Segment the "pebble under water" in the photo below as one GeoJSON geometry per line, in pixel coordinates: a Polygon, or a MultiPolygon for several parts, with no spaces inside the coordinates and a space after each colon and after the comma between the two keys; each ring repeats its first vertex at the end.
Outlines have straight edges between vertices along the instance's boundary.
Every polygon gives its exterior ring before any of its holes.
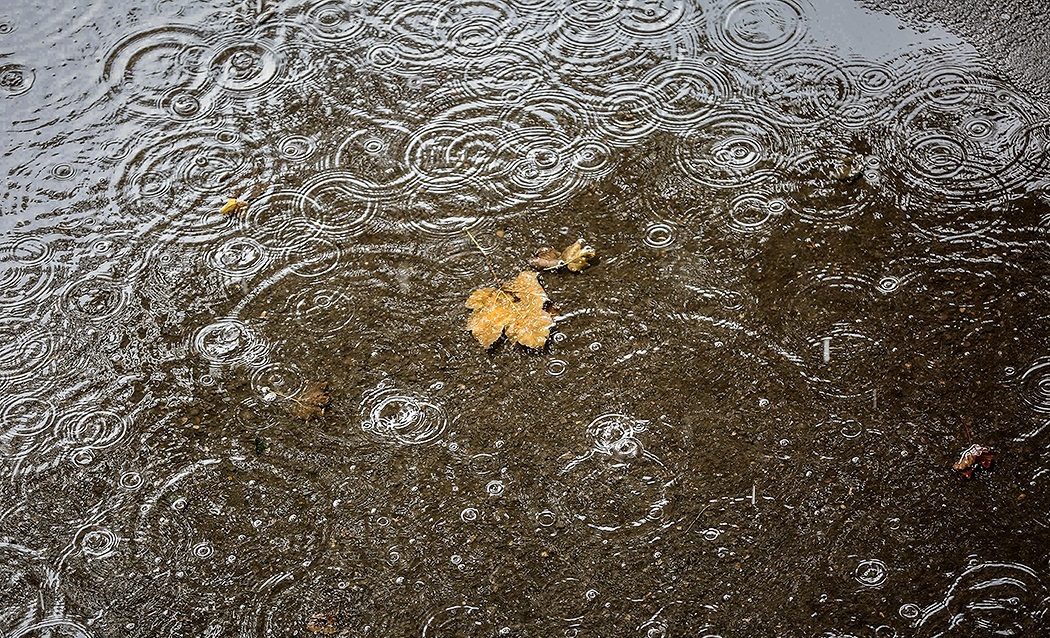
{"type": "Polygon", "coordinates": [[[345,636],[609,638],[1041,636],[1050,630],[1050,251],[1050,104],[1024,91],[962,39],[935,25],[920,31],[844,0],[156,0],[83,3],[28,2],[0,8],[0,124],[4,131],[0,225],[0,632],[2,638],[345,636]],[[511,278],[540,245],[564,246],[583,236],[598,252],[589,270],[541,274],[559,320],[543,352],[500,343],[486,352],[466,330],[466,296],[498,275],[511,278]],[[308,422],[289,412],[289,397],[323,380],[333,397],[326,416],[308,422]],[[995,463],[967,480],[951,468],[971,443],[991,447],[995,463]],[[230,216],[219,212],[229,197],[249,204],[230,216]]]}

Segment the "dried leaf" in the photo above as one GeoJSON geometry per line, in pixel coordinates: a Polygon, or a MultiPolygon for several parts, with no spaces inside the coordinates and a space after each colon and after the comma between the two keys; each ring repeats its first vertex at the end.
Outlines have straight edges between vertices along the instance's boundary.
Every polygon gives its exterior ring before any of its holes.
{"type": "Polygon", "coordinates": [[[331,635],[336,633],[340,630],[337,624],[337,617],[335,613],[330,612],[326,613],[317,613],[312,615],[307,624],[307,630],[312,633],[316,633],[324,635],[331,635]]]}
{"type": "Polygon", "coordinates": [[[555,270],[565,265],[565,263],[562,258],[562,253],[551,247],[544,247],[539,249],[535,252],[533,257],[529,259],[529,265],[538,270],[555,270]]]}
{"type": "Polygon", "coordinates": [[[991,467],[994,456],[989,448],[978,444],[974,444],[963,451],[958,462],[953,465],[953,469],[961,474],[967,479],[971,478],[973,473],[978,466],[982,468],[987,469],[991,467]]]}
{"type": "Polygon", "coordinates": [[[331,400],[327,382],[317,382],[309,385],[298,394],[290,398],[287,405],[290,413],[294,416],[306,421],[317,420],[324,416],[331,400]]]}
{"type": "Polygon", "coordinates": [[[230,198],[220,209],[220,213],[223,215],[229,215],[234,214],[248,206],[246,202],[234,198],[230,198]]]}
{"type": "Polygon", "coordinates": [[[554,324],[553,317],[544,307],[549,300],[539,281],[536,272],[525,270],[514,279],[498,288],[488,287],[475,290],[465,304],[473,311],[466,326],[484,347],[491,347],[504,332],[509,340],[529,348],[539,349],[544,346],[554,324]]]}
{"type": "Polygon", "coordinates": [[[575,272],[581,271],[589,266],[589,259],[593,258],[596,254],[594,248],[584,244],[583,238],[568,247],[562,252],[561,258],[565,265],[570,271],[575,272]]]}

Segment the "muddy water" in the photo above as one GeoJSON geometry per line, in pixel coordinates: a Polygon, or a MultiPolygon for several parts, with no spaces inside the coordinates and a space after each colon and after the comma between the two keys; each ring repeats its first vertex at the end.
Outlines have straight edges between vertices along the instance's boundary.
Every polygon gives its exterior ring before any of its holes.
{"type": "Polygon", "coordinates": [[[836,0],[612,1],[516,0],[105,3],[0,10],[0,123],[5,133],[0,221],[0,636],[232,636],[723,636],[1035,636],[1048,629],[1050,306],[1046,297],[1050,106],[1010,84],[996,64],[941,27],[914,31],[897,19],[836,0]],[[600,257],[588,271],[540,276],[560,315],[547,349],[536,353],[503,343],[485,352],[465,329],[467,294],[492,278],[470,231],[500,276],[514,276],[535,247],[587,238],[600,257]],[[329,383],[332,405],[320,421],[298,419],[290,398],[317,380],[329,383]],[[992,447],[995,465],[966,481],[950,467],[972,442],[992,447]],[[219,209],[232,196],[249,206],[227,217],[219,209]]]}

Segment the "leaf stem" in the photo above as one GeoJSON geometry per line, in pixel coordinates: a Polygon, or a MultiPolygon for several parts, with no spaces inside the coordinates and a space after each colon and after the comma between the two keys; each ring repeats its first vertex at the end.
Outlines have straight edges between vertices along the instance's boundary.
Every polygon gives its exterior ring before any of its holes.
{"type": "Polygon", "coordinates": [[[499,279],[493,266],[487,254],[473,235],[468,229],[464,228],[464,231],[482,254],[498,289],[500,284],[499,279]]]}

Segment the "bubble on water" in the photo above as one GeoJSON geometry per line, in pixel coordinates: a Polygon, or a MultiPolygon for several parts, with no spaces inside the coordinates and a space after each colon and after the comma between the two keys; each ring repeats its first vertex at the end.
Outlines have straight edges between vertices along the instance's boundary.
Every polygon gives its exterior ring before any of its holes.
{"type": "Polygon", "coordinates": [[[460,514],[461,520],[465,522],[473,522],[478,519],[479,513],[477,509],[472,507],[469,507],[462,510],[460,514]]]}
{"type": "Polygon", "coordinates": [[[491,497],[497,497],[502,495],[505,489],[505,486],[503,482],[498,480],[494,480],[489,482],[486,486],[486,490],[487,494],[491,497]]]}
{"type": "Polygon", "coordinates": [[[440,406],[425,399],[382,386],[366,394],[361,405],[362,429],[370,434],[405,445],[417,445],[431,442],[439,438],[447,428],[448,419],[444,411],[440,406]]]}
{"type": "Polygon", "coordinates": [[[552,510],[543,510],[536,515],[536,520],[539,525],[543,527],[549,527],[555,524],[557,520],[557,516],[552,510]]]}
{"type": "Polygon", "coordinates": [[[213,555],[214,551],[211,545],[206,542],[201,542],[194,546],[191,551],[194,556],[201,559],[205,559],[209,558],[213,555]]]}
{"type": "Polygon", "coordinates": [[[901,605],[898,612],[901,617],[910,620],[912,620],[918,617],[921,611],[918,605],[911,603],[906,603],[901,605]]]}
{"type": "Polygon", "coordinates": [[[885,564],[881,561],[874,559],[867,559],[860,562],[854,572],[854,578],[862,585],[866,587],[874,588],[882,586],[886,581],[888,577],[888,570],[885,564]]]}

